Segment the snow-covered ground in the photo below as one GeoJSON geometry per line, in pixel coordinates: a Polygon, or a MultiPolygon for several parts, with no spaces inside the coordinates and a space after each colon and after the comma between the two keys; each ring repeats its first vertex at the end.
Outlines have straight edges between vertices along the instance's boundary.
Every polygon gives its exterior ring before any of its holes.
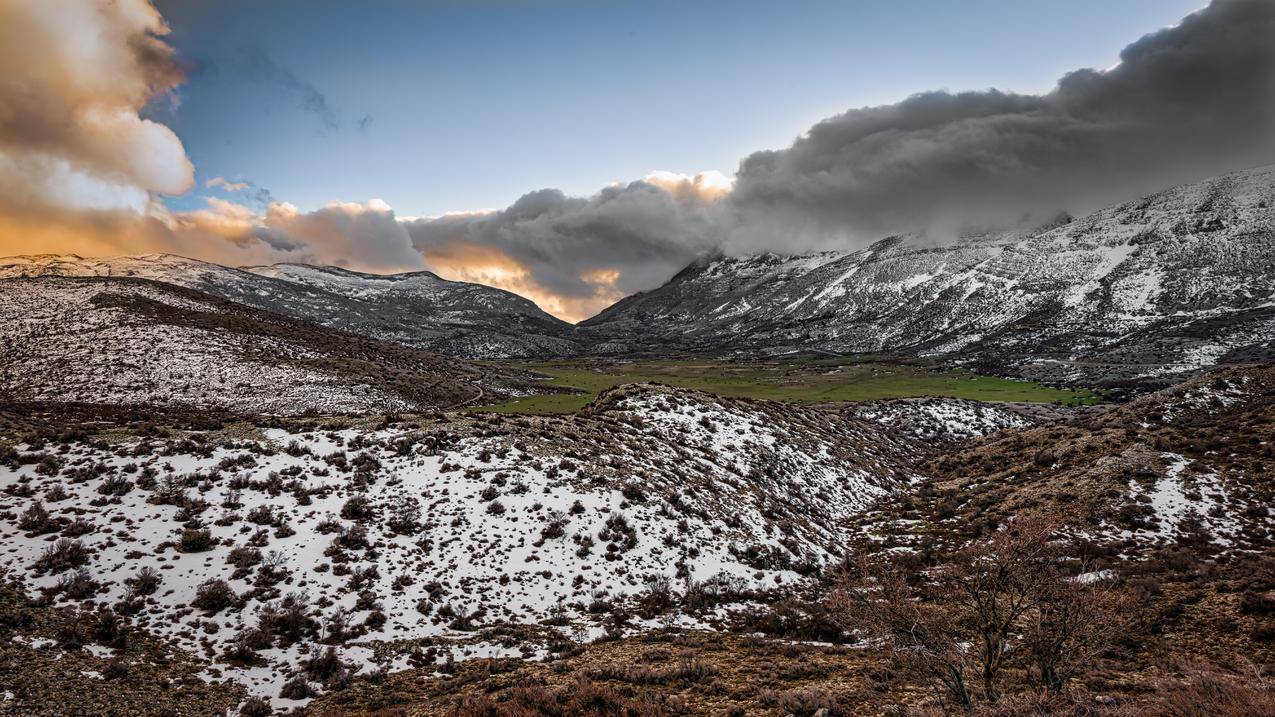
{"type": "Polygon", "coordinates": [[[124,279],[75,279],[52,276],[37,279],[0,279],[0,393],[17,400],[223,408],[238,411],[275,414],[377,412],[446,407],[483,394],[493,397],[509,393],[500,381],[487,379],[501,372],[390,344],[377,344],[158,283],[124,279]]]}
{"type": "Polygon", "coordinates": [[[997,431],[1028,426],[1033,423],[1019,412],[998,404],[951,398],[922,398],[872,402],[850,408],[860,417],[891,428],[918,439],[929,441],[961,441],[975,439],[997,431]]]}
{"type": "MultiPolygon", "coordinates": [[[[762,590],[801,581],[804,567],[833,560],[844,539],[837,520],[899,485],[895,467],[906,446],[853,419],[826,420],[803,408],[780,414],[759,406],[670,390],[646,388],[619,391],[592,416],[468,420],[417,428],[292,432],[272,428],[249,438],[197,435],[15,447],[19,457],[0,469],[0,567],[63,599],[117,605],[137,601],[136,623],[211,657],[222,656],[293,598],[312,625],[294,642],[272,638],[257,650],[261,665],[215,667],[273,697],[312,651],[342,623],[355,633],[337,654],[367,670],[374,647],[387,642],[444,636],[465,637],[470,626],[548,622],[583,635],[597,635],[607,613],[590,607],[645,592],[652,581],[665,579],[678,590],[703,581],[762,590]],[[81,577],[98,583],[94,592],[67,597],[78,568],[42,569],[41,557],[69,540],[87,550],[81,577]],[[226,580],[231,605],[196,604],[213,580],[226,580]],[[154,569],[161,581],[152,595],[138,595],[130,586],[144,567],[154,569]]],[[[498,648],[477,644],[450,649],[457,659],[498,648]]],[[[401,644],[385,663],[402,666],[407,650],[401,644]]]]}

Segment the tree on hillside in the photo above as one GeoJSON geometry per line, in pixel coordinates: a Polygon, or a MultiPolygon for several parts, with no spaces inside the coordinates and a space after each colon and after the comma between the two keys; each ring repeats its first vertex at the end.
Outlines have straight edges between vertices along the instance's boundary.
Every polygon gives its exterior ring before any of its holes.
{"type": "Polygon", "coordinates": [[[1026,517],[952,555],[950,559],[927,569],[909,568],[907,560],[893,554],[862,557],[846,575],[832,599],[841,627],[886,648],[897,665],[934,688],[942,706],[971,714],[979,701],[993,703],[1000,699],[1005,668],[1012,664],[1023,669],[1034,685],[1049,696],[1060,694],[1072,677],[1123,633],[1128,604],[1125,594],[1108,580],[1070,576],[1064,568],[1061,546],[1051,538],[1055,532],[1051,522],[1026,517]]]}

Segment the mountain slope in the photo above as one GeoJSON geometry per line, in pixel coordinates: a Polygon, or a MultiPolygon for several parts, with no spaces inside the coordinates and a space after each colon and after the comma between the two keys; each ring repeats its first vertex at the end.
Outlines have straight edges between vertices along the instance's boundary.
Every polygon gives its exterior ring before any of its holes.
{"type": "Polygon", "coordinates": [[[1275,168],[1265,167],[1179,187],[1041,230],[964,238],[938,247],[917,236],[890,237],[855,253],[828,252],[801,256],[710,257],[696,262],[658,289],[626,298],[582,325],[600,353],[621,353],[643,348],[625,337],[651,335],[656,350],[692,350],[884,352],[957,358],[1043,379],[1116,382],[1125,379],[1153,379],[1189,372],[1217,362],[1269,357],[1275,324],[1275,168]]]}
{"type": "Polygon", "coordinates": [[[10,400],[202,406],[271,413],[378,411],[444,407],[475,400],[484,394],[505,395],[506,375],[416,349],[355,336],[254,309],[169,284],[130,278],[44,278],[0,279],[0,393],[10,400]]]}
{"type": "Polygon", "coordinates": [[[555,356],[573,352],[572,327],[540,310],[533,302],[506,291],[481,285],[444,280],[429,272],[382,275],[365,274],[336,268],[286,264],[236,269],[171,255],[87,259],[71,255],[40,255],[0,259],[0,277],[97,276],[145,278],[191,288],[235,302],[363,335],[468,358],[555,356]]]}
{"type": "Polygon", "coordinates": [[[415,661],[513,654],[558,634],[600,634],[614,606],[658,586],[699,585],[714,596],[783,588],[838,558],[847,538],[842,519],[906,483],[905,467],[920,450],[863,420],[784,405],[713,398],[707,394],[654,387],[630,387],[605,394],[582,415],[529,418],[463,418],[373,429],[317,430],[305,427],[152,435],[117,435],[108,441],[17,441],[0,454],[0,566],[59,604],[79,601],[74,579],[93,581],[96,599],[134,617],[134,623],[205,655],[255,692],[274,698],[293,675],[324,683],[332,673],[307,674],[304,665],[330,646],[357,671],[372,664],[374,653],[400,668],[415,661]],[[158,590],[136,587],[141,555],[158,567],[158,590]],[[502,635],[474,629],[512,624],[543,626],[502,635]],[[45,557],[70,543],[85,551],[65,561],[45,557]],[[200,598],[219,579],[233,594],[200,598]],[[274,620],[288,613],[291,628],[274,620]]]}

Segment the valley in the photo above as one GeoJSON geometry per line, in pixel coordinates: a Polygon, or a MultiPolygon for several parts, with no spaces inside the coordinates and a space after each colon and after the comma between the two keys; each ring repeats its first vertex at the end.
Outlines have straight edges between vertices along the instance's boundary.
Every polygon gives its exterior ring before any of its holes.
{"type": "Polygon", "coordinates": [[[748,362],[713,359],[562,360],[533,363],[515,362],[508,367],[549,377],[536,385],[565,392],[515,398],[505,403],[476,406],[473,410],[503,413],[567,413],[583,408],[602,391],[627,383],[655,383],[705,391],[718,395],[831,406],[844,403],[930,396],[986,401],[1091,405],[1101,400],[1101,395],[1084,388],[1056,388],[1029,381],[981,375],[962,369],[946,369],[923,360],[899,361],[870,357],[810,357],[748,362]]]}
{"type": "Polygon", "coordinates": [[[1268,168],[1176,188],[1055,226],[931,246],[919,237],[889,237],[857,252],[702,257],[661,287],[626,298],[576,327],[554,319],[520,296],[423,273],[377,275],[293,264],[232,268],[166,255],[100,259],[32,255],[0,263],[0,715],[193,714],[495,717],[707,714],[818,717],[912,714],[964,702],[980,717],[1177,717],[1176,705],[1221,692],[1238,705],[1229,715],[1260,714],[1275,686],[1244,671],[1275,662],[1274,375],[1270,366],[1272,243],[1268,168]],[[1005,618],[985,609],[987,593],[1029,605],[1005,618]],[[1084,711],[1031,712],[1041,695],[1084,711]],[[968,648],[989,639],[1003,655],[968,648]]]}

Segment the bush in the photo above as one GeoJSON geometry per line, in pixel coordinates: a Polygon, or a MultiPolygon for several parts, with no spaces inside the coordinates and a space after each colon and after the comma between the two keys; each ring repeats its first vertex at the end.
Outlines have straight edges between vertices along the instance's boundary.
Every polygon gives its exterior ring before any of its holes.
{"type": "Polygon", "coordinates": [[[74,600],[84,600],[95,594],[99,586],[97,582],[93,580],[92,576],[85,568],[78,568],[73,572],[62,577],[55,588],[57,592],[63,593],[68,598],[74,600]]]}
{"type": "Polygon", "coordinates": [[[301,700],[312,697],[315,693],[308,681],[303,677],[298,675],[284,683],[280,690],[279,696],[284,699],[301,700]]]}
{"type": "Polygon", "coordinates": [[[57,522],[51,518],[41,502],[37,500],[31,504],[18,521],[18,528],[34,535],[52,532],[58,529],[57,522]]]}
{"type": "Polygon", "coordinates": [[[627,697],[607,686],[582,679],[573,685],[552,692],[542,687],[524,687],[512,689],[500,695],[467,696],[456,707],[453,713],[454,717],[610,717],[617,714],[626,717],[662,717],[676,712],[665,706],[662,698],[649,694],[627,697]]]}
{"type": "Polygon", "coordinates": [[[87,564],[89,556],[87,549],[78,541],[67,538],[60,538],[52,545],[48,546],[33,566],[38,573],[58,573],[87,564]]]}
{"type": "Polygon", "coordinates": [[[134,593],[145,596],[155,593],[159,586],[162,580],[158,570],[150,566],[143,566],[134,577],[126,580],[131,587],[134,593]]]}
{"type": "Polygon", "coordinates": [[[350,520],[360,521],[368,519],[372,517],[374,513],[374,509],[370,498],[361,494],[353,496],[346,501],[342,507],[340,513],[340,517],[350,520]]]}
{"type": "Polygon", "coordinates": [[[122,496],[131,491],[133,487],[133,483],[124,476],[112,476],[103,480],[98,487],[97,492],[103,495],[114,496],[122,496]]]}
{"type": "Polygon", "coordinates": [[[202,610],[209,615],[213,615],[233,605],[238,599],[230,585],[223,580],[215,579],[202,584],[197,588],[195,597],[191,604],[194,607],[202,610]]]}
{"type": "Polygon", "coordinates": [[[240,717],[269,717],[275,713],[269,702],[263,698],[259,697],[251,697],[239,705],[239,713],[240,717]]]}
{"type": "Polygon", "coordinates": [[[202,530],[188,529],[182,532],[178,547],[179,551],[185,553],[195,553],[209,551],[216,543],[209,530],[202,530]]]}

